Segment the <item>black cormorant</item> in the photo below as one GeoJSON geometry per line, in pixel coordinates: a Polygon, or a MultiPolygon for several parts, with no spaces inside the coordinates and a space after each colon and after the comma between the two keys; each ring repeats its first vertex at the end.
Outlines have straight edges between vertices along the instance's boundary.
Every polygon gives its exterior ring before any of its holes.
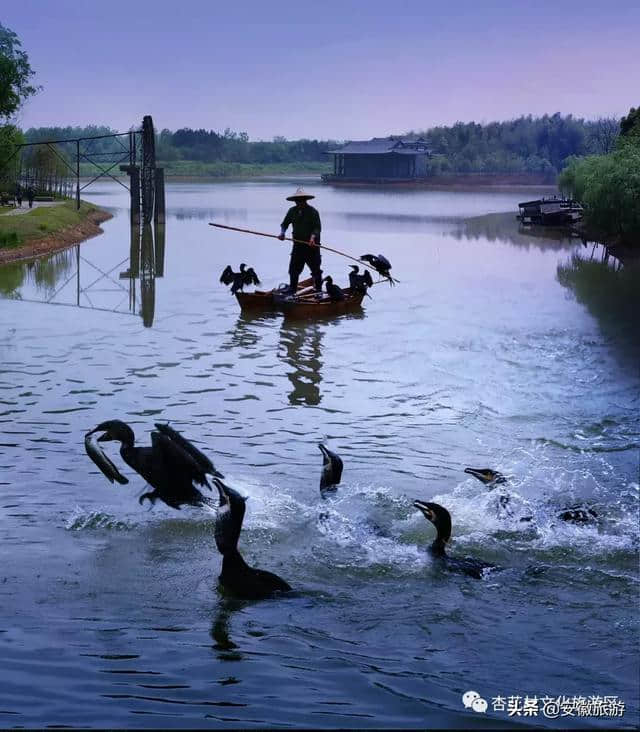
{"type": "Polygon", "coordinates": [[[326,276],[323,280],[326,284],[326,290],[328,294],[331,301],[342,301],[345,297],[344,293],[340,287],[334,284],[331,276],[326,276]]]}
{"type": "Polygon", "coordinates": [[[250,567],[245,562],[237,548],[245,512],[245,499],[239,493],[222,482],[219,478],[215,477],[214,482],[218,489],[220,502],[215,527],[215,539],[217,547],[223,557],[221,573],[219,577],[220,584],[224,590],[239,598],[248,599],[262,599],[279,592],[291,591],[290,585],[274,573],[250,567]]]}
{"type": "Polygon", "coordinates": [[[366,254],[360,256],[360,260],[368,262],[372,268],[376,270],[380,275],[388,280],[392,287],[397,281],[390,275],[391,264],[388,259],[381,254],[378,255],[366,254]]]}
{"type": "Polygon", "coordinates": [[[343,461],[339,456],[326,448],[323,444],[319,444],[318,446],[322,453],[323,457],[323,464],[320,483],[320,491],[323,496],[325,492],[337,490],[336,486],[340,483],[343,469],[343,461]]]}
{"type": "Polygon", "coordinates": [[[492,488],[500,484],[507,483],[507,478],[497,471],[487,468],[478,469],[474,468],[465,468],[464,472],[472,475],[489,487],[492,488]]]}
{"type": "MultiPolygon", "coordinates": [[[[110,420],[101,423],[85,436],[85,446],[92,433],[103,432],[96,442],[117,441],[121,443],[120,454],[125,462],[146,480],[155,490],[144,494],[138,499],[141,505],[145,498],[154,503],[158,498],[171,507],[179,509],[186,504],[195,506],[214,505],[211,500],[203,495],[194,484],[211,488],[207,481],[207,474],[223,477],[216,469],[210,459],[179,433],[168,425],[156,423],[157,430],[151,433],[151,447],[134,447],[135,435],[130,426],[120,420],[110,420]]],[[[103,454],[104,462],[102,466],[95,456],[89,453],[92,458],[110,480],[115,479],[122,483],[112,469],[116,468],[103,454]]]]}
{"type": "MultiPolygon", "coordinates": [[[[506,483],[507,479],[500,472],[487,468],[465,468],[464,472],[474,476],[491,490],[497,486],[506,483]]],[[[510,504],[510,495],[501,491],[499,497],[500,507],[508,517],[512,517],[513,513],[510,504]]],[[[531,516],[520,517],[520,521],[531,521],[533,517],[531,516]]]]}
{"type": "MultiPolygon", "coordinates": [[[[561,520],[572,523],[581,524],[592,522],[598,518],[597,512],[592,508],[583,504],[566,507],[555,515],[561,520]]],[[[488,468],[477,469],[473,468],[465,468],[464,472],[475,477],[491,489],[500,484],[507,483],[507,479],[500,473],[488,468]]],[[[506,493],[500,494],[500,505],[505,509],[509,516],[513,515],[509,506],[510,496],[506,493]]],[[[531,516],[520,517],[520,521],[531,521],[533,517],[531,516]]]]}
{"type": "Polygon", "coordinates": [[[369,272],[366,268],[363,274],[359,274],[359,265],[351,265],[352,272],[349,273],[349,279],[350,287],[353,292],[363,292],[367,295],[367,289],[373,285],[373,281],[369,272]]]}
{"type": "Polygon", "coordinates": [[[242,290],[245,285],[257,285],[261,284],[253,268],[246,269],[246,263],[240,263],[240,272],[234,273],[229,265],[225,268],[220,278],[220,282],[226,285],[231,284],[231,294],[233,295],[242,290]]]}
{"type": "Polygon", "coordinates": [[[598,519],[598,513],[591,507],[581,504],[568,507],[561,511],[557,514],[558,518],[565,521],[579,524],[590,523],[598,519]]]}
{"type": "Polygon", "coordinates": [[[451,517],[447,509],[436,503],[426,502],[419,500],[415,500],[413,505],[421,511],[427,520],[433,524],[437,531],[437,535],[430,548],[432,556],[443,562],[447,569],[477,578],[483,578],[486,570],[494,568],[496,566],[468,557],[462,559],[451,557],[445,553],[445,548],[451,536],[451,517]]]}

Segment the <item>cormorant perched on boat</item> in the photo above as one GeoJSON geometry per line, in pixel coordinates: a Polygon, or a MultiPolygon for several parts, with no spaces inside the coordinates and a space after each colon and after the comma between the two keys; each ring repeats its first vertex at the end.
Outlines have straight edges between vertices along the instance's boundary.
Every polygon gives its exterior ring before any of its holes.
{"type": "MultiPolygon", "coordinates": [[[[96,432],[103,432],[96,442],[117,441],[121,443],[120,454],[125,462],[146,480],[155,490],[139,497],[139,504],[146,499],[154,503],[158,498],[171,507],[177,509],[186,504],[195,506],[212,505],[212,501],[201,493],[194,484],[211,488],[207,480],[207,474],[223,477],[215,468],[211,460],[179,433],[168,425],[156,423],[157,430],[151,433],[151,447],[134,447],[135,435],[130,426],[120,420],[110,420],[101,423],[85,436],[85,446],[89,437],[96,432]]],[[[101,461],[87,449],[89,455],[108,478],[122,482],[115,467],[103,454],[101,461]]]]}
{"type": "Polygon", "coordinates": [[[244,286],[253,284],[257,285],[261,284],[253,268],[246,269],[246,263],[240,263],[240,271],[236,273],[232,271],[231,266],[227,265],[220,278],[220,282],[226,285],[232,284],[231,293],[234,296],[238,291],[242,291],[244,286]]]}
{"type": "MultiPolygon", "coordinates": [[[[589,523],[598,518],[597,512],[592,508],[583,504],[578,504],[573,506],[567,507],[556,514],[558,518],[564,521],[580,524],[589,523]]],[[[482,482],[491,490],[498,485],[506,483],[507,479],[500,473],[488,468],[477,469],[473,468],[465,468],[464,472],[468,474],[472,475],[482,482]]],[[[510,496],[504,492],[500,496],[500,504],[506,510],[509,515],[512,515],[509,505],[510,496]]],[[[526,516],[519,519],[522,521],[531,521],[533,516],[526,516]]]]}
{"type": "Polygon", "coordinates": [[[323,281],[326,283],[326,290],[328,294],[331,301],[341,301],[345,299],[344,293],[340,287],[334,284],[331,276],[326,276],[323,281]]]}
{"type": "Polygon", "coordinates": [[[427,520],[433,524],[437,531],[437,535],[430,548],[432,556],[443,562],[447,569],[481,579],[486,571],[496,566],[467,556],[463,559],[451,557],[445,553],[445,548],[451,536],[451,517],[447,509],[436,503],[426,502],[419,500],[415,500],[413,505],[421,511],[427,520]]]}
{"type": "Polygon", "coordinates": [[[343,461],[339,456],[331,451],[322,444],[318,444],[323,456],[323,464],[320,483],[320,491],[323,498],[325,492],[337,490],[336,486],[340,483],[343,469],[343,461]]]}
{"type": "Polygon", "coordinates": [[[390,274],[391,264],[388,259],[381,254],[376,256],[371,254],[360,255],[360,260],[368,262],[372,268],[376,270],[380,275],[388,280],[391,286],[393,286],[397,280],[393,279],[390,274]]]}
{"type": "Polygon", "coordinates": [[[237,547],[245,511],[245,499],[238,492],[226,485],[218,478],[214,476],[214,482],[218,489],[220,501],[215,527],[215,539],[218,550],[223,556],[222,569],[219,579],[221,586],[231,594],[244,599],[260,599],[265,598],[277,592],[291,591],[290,585],[274,573],[249,567],[242,557],[237,547]]]}
{"type": "Polygon", "coordinates": [[[350,287],[353,292],[362,292],[367,293],[367,289],[373,285],[373,281],[369,272],[366,268],[363,275],[359,274],[359,265],[351,265],[352,272],[349,273],[349,279],[350,287]]]}

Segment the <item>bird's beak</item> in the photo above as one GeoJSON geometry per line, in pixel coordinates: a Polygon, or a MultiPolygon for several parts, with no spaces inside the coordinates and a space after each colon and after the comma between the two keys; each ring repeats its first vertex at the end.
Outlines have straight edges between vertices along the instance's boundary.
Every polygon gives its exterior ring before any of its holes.
{"type": "Polygon", "coordinates": [[[465,468],[464,473],[469,474],[477,478],[482,481],[488,481],[488,476],[484,472],[478,469],[469,468],[465,468]]]}
{"type": "Polygon", "coordinates": [[[109,431],[106,431],[104,434],[97,438],[97,441],[100,442],[111,441],[114,439],[111,435],[109,431]]]}
{"type": "Polygon", "coordinates": [[[435,516],[432,510],[422,501],[418,500],[414,500],[413,506],[419,509],[429,521],[433,522],[435,516]]]}

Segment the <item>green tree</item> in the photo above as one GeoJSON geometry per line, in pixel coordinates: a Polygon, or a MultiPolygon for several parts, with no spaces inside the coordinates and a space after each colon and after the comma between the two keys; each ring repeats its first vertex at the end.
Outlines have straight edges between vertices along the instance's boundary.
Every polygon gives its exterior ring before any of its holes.
{"type": "Polygon", "coordinates": [[[24,137],[19,129],[12,125],[0,126],[0,190],[7,191],[11,190],[15,176],[15,167],[17,163],[17,158],[13,155],[16,145],[24,142],[24,137]]]}
{"type": "Polygon", "coordinates": [[[559,178],[560,187],[583,203],[585,210],[585,221],[588,235],[610,244],[621,244],[628,247],[637,248],[640,242],[640,146],[628,142],[609,155],[572,159],[559,178]]]}
{"type": "Polygon", "coordinates": [[[627,116],[622,118],[620,122],[620,134],[624,137],[640,137],[640,106],[637,108],[631,108],[627,116]]]}
{"type": "Polygon", "coordinates": [[[9,121],[13,115],[17,112],[24,101],[38,91],[38,87],[32,85],[31,82],[34,72],[31,68],[27,54],[22,49],[20,40],[14,32],[0,24],[0,120],[9,121]]]}

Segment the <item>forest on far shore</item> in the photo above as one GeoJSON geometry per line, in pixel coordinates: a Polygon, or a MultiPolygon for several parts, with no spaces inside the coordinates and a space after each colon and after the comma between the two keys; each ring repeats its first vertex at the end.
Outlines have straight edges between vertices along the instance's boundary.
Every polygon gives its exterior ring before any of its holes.
{"type": "MultiPolygon", "coordinates": [[[[424,137],[432,153],[429,163],[429,175],[439,175],[457,173],[528,173],[547,176],[552,179],[565,167],[569,157],[610,153],[614,148],[619,132],[619,120],[612,118],[588,120],[556,114],[539,117],[524,116],[508,121],[483,124],[472,122],[436,127],[399,134],[393,137],[424,137]]],[[[230,175],[252,166],[259,167],[319,171],[330,166],[332,158],[325,153],[345,141],[308,139],[288,140],[283,137],[274,137],[271,141],[253,140],[244,132],[183,128],[173,132],[165,128],[156,134],[156,157],[166,168],[168,173],[230,175]]],[[[110,134],[118,131],[105,126],[83,127],[48,127],[30,128],[23,134],[28,142],[110,134]]],[[[97,152],[109,149],[114,145],[112,140],[96,140],[91,147],[97,152]]]]}

